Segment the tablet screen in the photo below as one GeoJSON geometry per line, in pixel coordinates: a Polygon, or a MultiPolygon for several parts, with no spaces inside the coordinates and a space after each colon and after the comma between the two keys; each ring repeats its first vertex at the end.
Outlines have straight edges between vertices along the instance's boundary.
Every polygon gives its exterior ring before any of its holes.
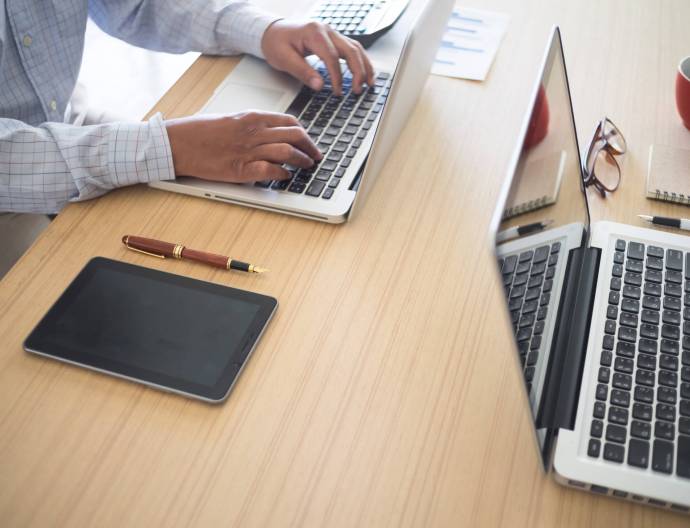
{"type": "Polygon", "coordinates": [[[269,297],[105,259],[97,258],[89,263],[52,308],[26,341],[27,350],[52,356],[156,385],[212,400],[223,399],[276,306],[275,300],[269,297]]]}

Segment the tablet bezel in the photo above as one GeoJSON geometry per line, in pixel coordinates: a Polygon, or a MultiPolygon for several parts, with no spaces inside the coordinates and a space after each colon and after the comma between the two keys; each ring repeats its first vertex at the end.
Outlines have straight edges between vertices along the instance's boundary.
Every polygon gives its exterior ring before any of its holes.
{"type": "Polygon", "coordinates": [[[24,348],[27,352],[51,358],[167,391],[213,403],[219,403],[227,399],[243,368],[261,337],[278,304],[275,298],[243,290],[130,264],[101,257],[95,257],[88,262],[35,327],[24,342],[24,348]],[[102,269],[147,278],[218,295],[253,304],[259,309],[236,349],[228,353],[228,360],[217,382],[213,386],[200,384],[139,367],[94,354],[82,353],[51,343],[47,344],[42,326],[57,317],[80,291],[84,283],[92,277],[95,272],[102,269]]]}

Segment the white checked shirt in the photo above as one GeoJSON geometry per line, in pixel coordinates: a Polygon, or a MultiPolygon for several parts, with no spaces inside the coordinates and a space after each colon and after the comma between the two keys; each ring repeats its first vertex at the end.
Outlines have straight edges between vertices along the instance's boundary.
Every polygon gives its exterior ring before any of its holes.
{"type": "Polygon", "coordinates": [[[87,16],[109,34],[138,46],[160,51],[175,52],[197,51],[217,55],[244,52],[262,56],[260,42],[265,29],[278,18],[269,16],[245,2],[202,0],[0,0],[0,212],[58,212],[67,202],[91,199],[119,186],[174,178],[172,158],[167,134],[160,113],[144,123],[117,123],[79,127],[63,123],[66,108],[76,83],[82,57],[87,16]]]}

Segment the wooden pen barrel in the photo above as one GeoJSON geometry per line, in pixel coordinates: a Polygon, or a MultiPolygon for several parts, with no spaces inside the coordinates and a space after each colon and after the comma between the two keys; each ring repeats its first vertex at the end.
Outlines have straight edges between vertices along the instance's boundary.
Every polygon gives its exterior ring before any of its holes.
{"type": "Polygon", "coordinates": [[[131,236],[125,236],[121,239],[125,245],[131,248],[153,254],[178,259],[183,258],[203,263],[224,269],[229,269],[229,265],[230,259],[222,255],[215,254],[186,248],[180,245],[143,237],[131,236]]]}
{"type": "Polygon", "coordinates": [[[183,258],[205,263],[219,268],[228,269],[229,258],[224,256],[191,249],[183,248],[181,254],[183,258]]]}

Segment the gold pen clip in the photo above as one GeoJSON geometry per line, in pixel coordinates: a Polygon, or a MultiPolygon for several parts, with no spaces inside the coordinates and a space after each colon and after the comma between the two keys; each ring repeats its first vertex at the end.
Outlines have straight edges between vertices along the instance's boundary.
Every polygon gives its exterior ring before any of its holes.
{"type": "Polygon", "coordinates": [[[125,244],[127,249],[144,254],[155,257],[163,259],[167,258],[163,255],[157,254],[149,252],[139,249],[131,247],[129,244],[125,244]]]}

